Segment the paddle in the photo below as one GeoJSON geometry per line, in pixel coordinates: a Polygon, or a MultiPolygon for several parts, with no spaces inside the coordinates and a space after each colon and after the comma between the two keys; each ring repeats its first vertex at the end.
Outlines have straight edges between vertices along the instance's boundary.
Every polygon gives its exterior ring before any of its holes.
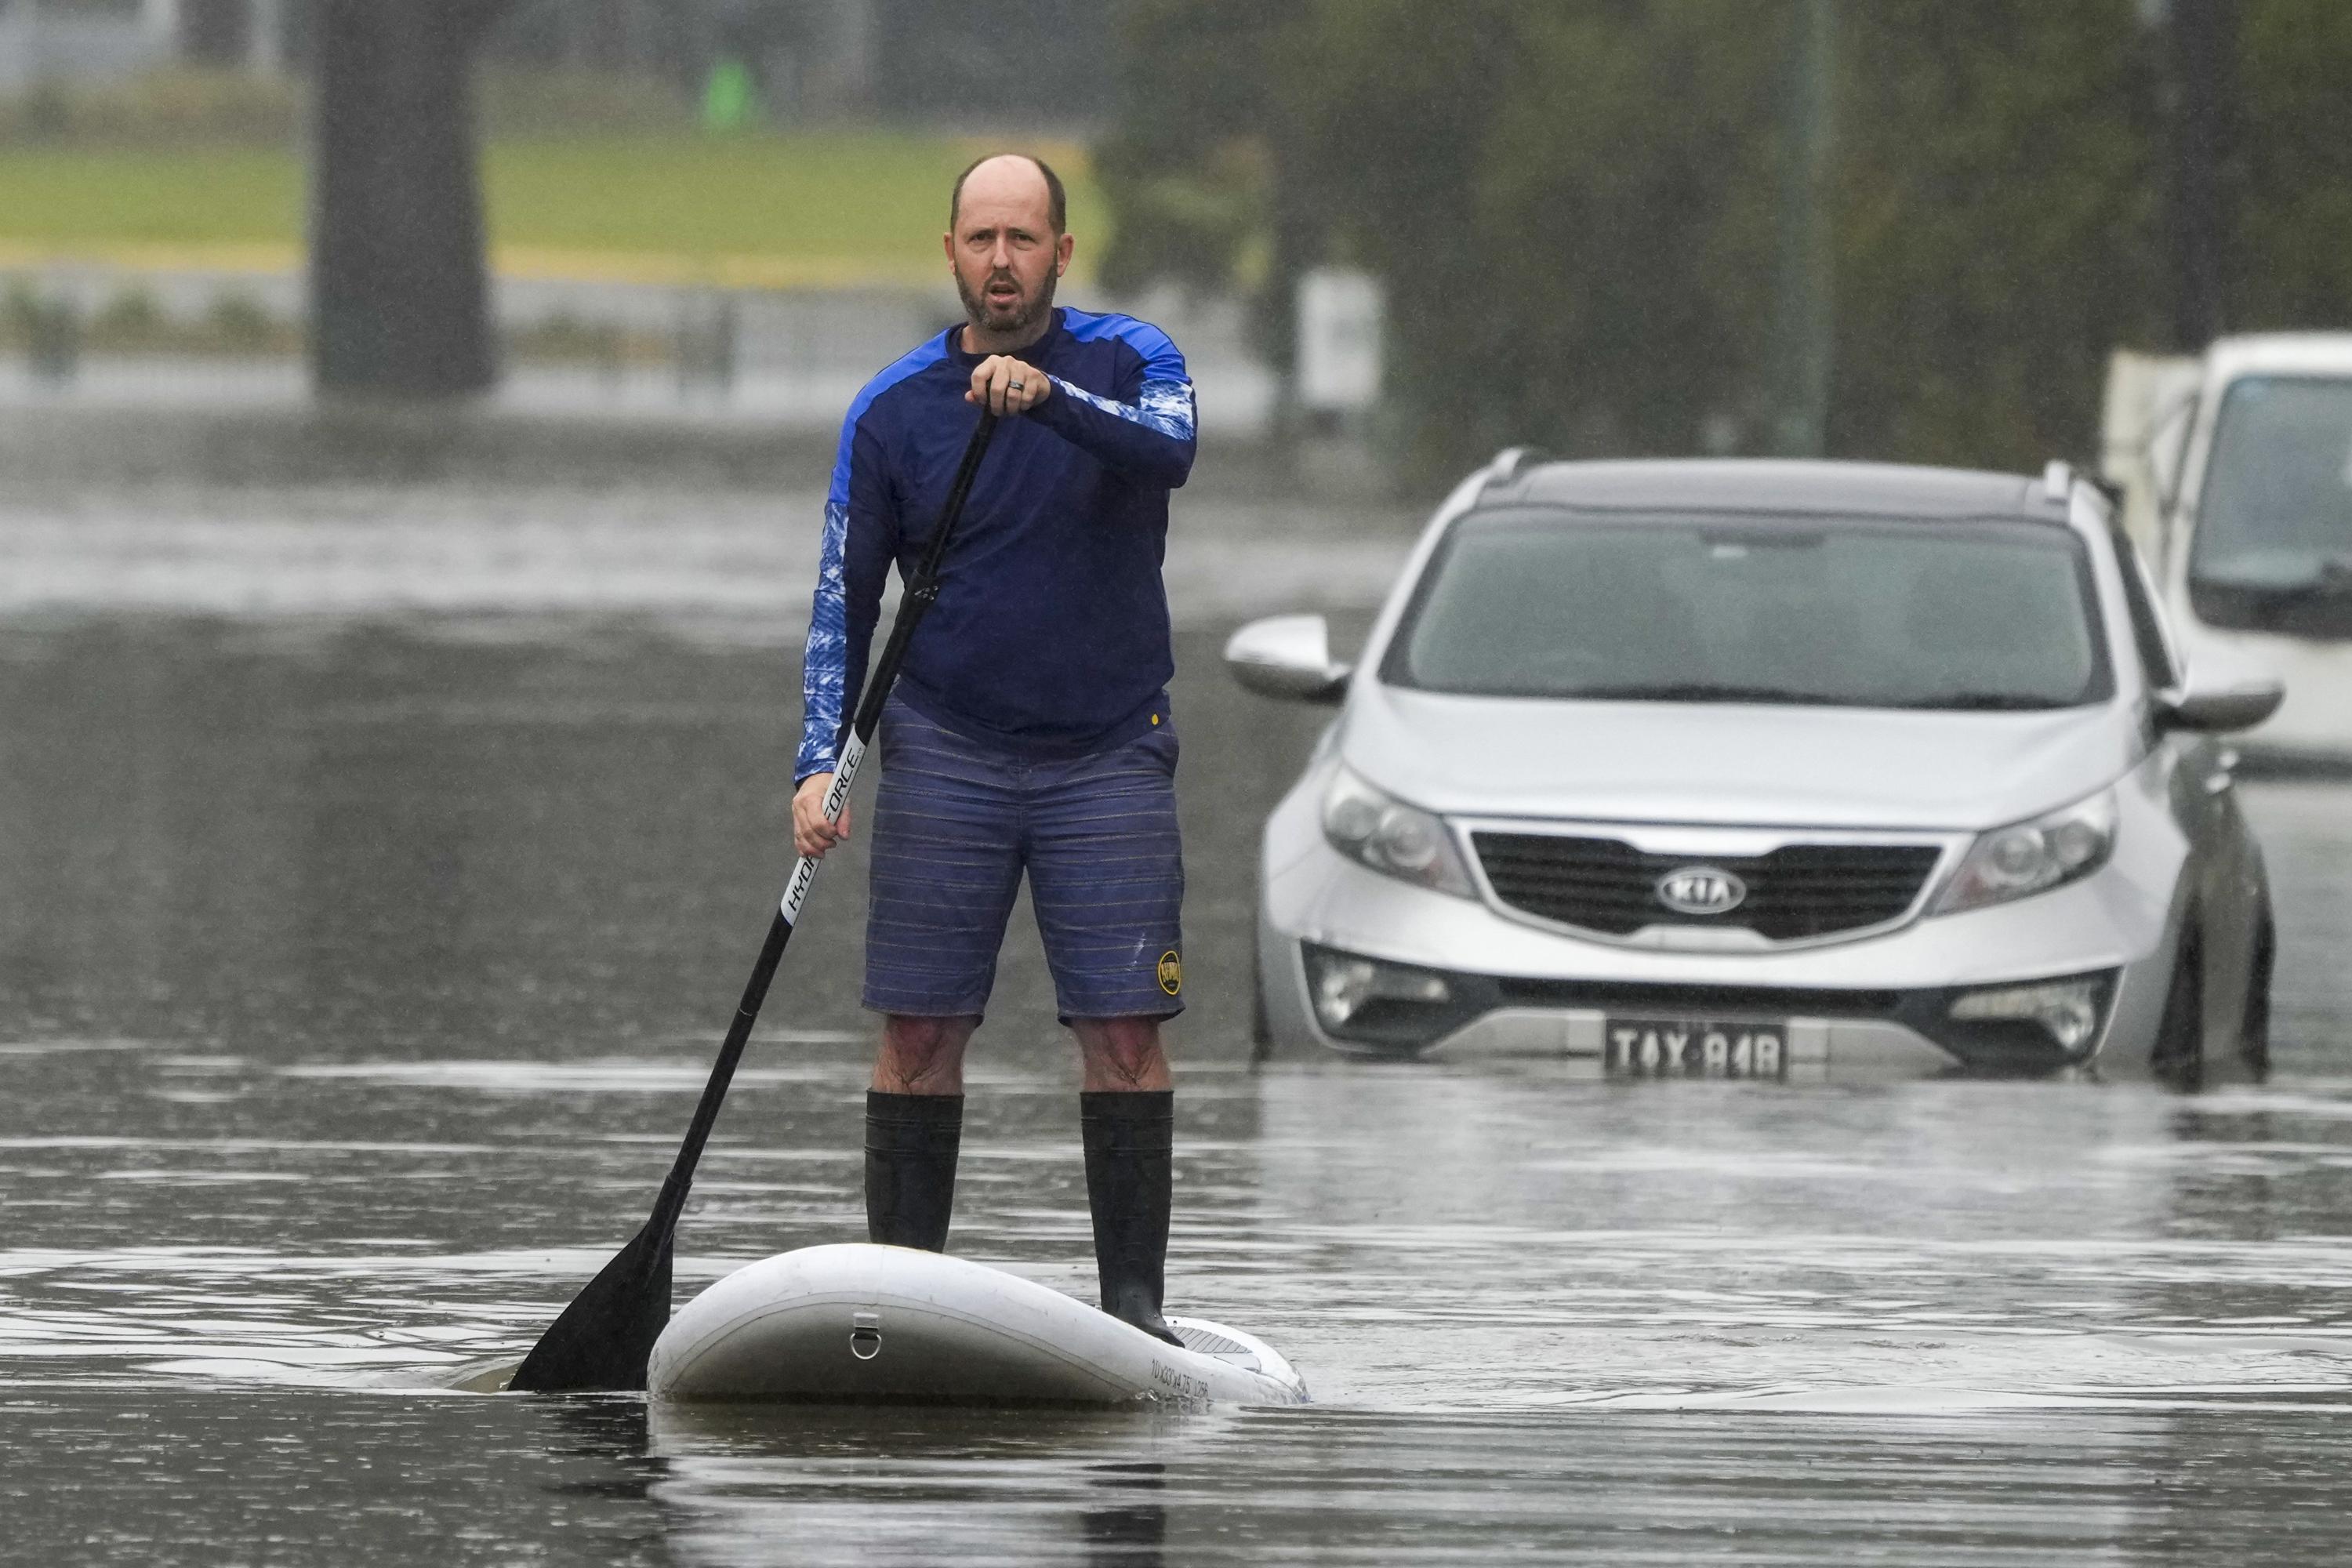
{"type": "MultiPolygon", "coordinates": [[[[634,1391],[645,1388],[649,1353],[669,1316],[674,1235],[695,1171],[819,863],[803,856],[796,863],[685,1138],[646,1224],[546,1331],[509,1384],[510,1390],[534,1392],[634,1391]]],[[[865,689],[823,805],[827,820],[838,820],[915,629],[937,597],[939,569],[997,421],[984,407],[956,470],[940,519],[906,588],[890,636],[865,689]]]]}

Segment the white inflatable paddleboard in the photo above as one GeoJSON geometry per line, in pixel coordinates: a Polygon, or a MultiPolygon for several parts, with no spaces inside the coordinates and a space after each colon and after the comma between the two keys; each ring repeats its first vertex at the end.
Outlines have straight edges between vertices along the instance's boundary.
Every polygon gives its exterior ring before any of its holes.
{"type": "Polygon", "coordinates": [[[1217,1405],[1297,1405],[1308,1401],[1303,1380],[1283,1357],[1253,1336],[1207,1321],[1171,1315],[1167,1321],[1185,1344],[1181,1350],[1058,1291],[982,1264],[919,1250],[862,1243],[796,1249],[745,1267],[704,1290],[673,1318],[652,1350],[647,1387],[656,1400],[1102,1405],[1156,1402],[1193,1409],[1217,1405]]]}

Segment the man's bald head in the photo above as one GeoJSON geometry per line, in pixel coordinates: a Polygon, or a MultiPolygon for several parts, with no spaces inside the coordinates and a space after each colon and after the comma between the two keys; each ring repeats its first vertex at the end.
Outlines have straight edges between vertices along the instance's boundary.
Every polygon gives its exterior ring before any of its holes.
{"type": "Polygon", "coordinates": [[[950,201],[950,232],[958,226],[967,184],[972,184],[976,195],[984,191],[990,197],[1016,199],[1034,193],[1042,183],[1050,232],[1057,237],[1066,231],[1066,200],[1064,184],[1053,169],[1041,159],[1017,153],[984,155],[966,167],[955,180],[950,201]]]}
{"type": "Polygon", "coordinates": [[[958,177],[951,198],[950,230],[943,237],[946,255],[969,321],[965,342],[969,352],[998,351],[1024,345],[1047,329],[1056,282],[1071,258],[1075,241],[1066,229],[1063,185],[1052,170],[1036,158],[1021,154],[999,154],[977,160],[958,177]]]}

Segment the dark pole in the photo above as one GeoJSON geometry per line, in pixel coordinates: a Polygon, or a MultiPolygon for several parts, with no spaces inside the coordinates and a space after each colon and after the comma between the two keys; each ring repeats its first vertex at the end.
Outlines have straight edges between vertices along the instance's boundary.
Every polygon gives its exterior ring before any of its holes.
{"type": "Polygon", "coordinates": [[[2169,0],[2168,37],[2170,70],[2172,179],[2169,195],[2173,289],[2173,332],[2177,348],[2198,352],[2222,331],[2227,315],[2231,227],[2226,173],[2230,162],[2236,19],[2234,0],[2169,0]]]}
{"type": "Polygon", "coordinates": [[[501,7],[499,0],[319,0],[316,39],[317,87],[310,237],[311,361],[315,385],[321,391],[420,397],[460,395],[487,388],[495,378],[473,109],[471,63],[479,36],[501,7]]]}
{"type": "Polygon", "coordinates": [[[244,0],[183,0],[179,7],[179,42],[184,56],[214,65],[242,65],[249,55],[253,20],[249,5],[244,0]]]}
{"type": "Polygon", "coordinates": [[[1836,16],[1834,0],[1800,0],[1784,114],[1777,317],[1770,438],[1773,451],[1788,457],[1819,457],[1824,453],[1833,350],[1833,258],[1832,219],[1836,16]]]}

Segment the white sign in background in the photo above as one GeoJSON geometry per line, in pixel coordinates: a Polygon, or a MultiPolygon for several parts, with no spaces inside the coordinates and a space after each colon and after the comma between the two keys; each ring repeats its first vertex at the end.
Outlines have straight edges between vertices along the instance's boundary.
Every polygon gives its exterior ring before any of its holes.
{"type": "Polygon", "coordinates": [[[1317,411],[1352,411],[1368,407],[1378,400],[1381,378],[1385,302],[1381,283],[1370,275],[1354,269],[1330,268],[1309,270],[1299,279],[1297,306],[1297,395],[1301,406],[1317,411]]]}

